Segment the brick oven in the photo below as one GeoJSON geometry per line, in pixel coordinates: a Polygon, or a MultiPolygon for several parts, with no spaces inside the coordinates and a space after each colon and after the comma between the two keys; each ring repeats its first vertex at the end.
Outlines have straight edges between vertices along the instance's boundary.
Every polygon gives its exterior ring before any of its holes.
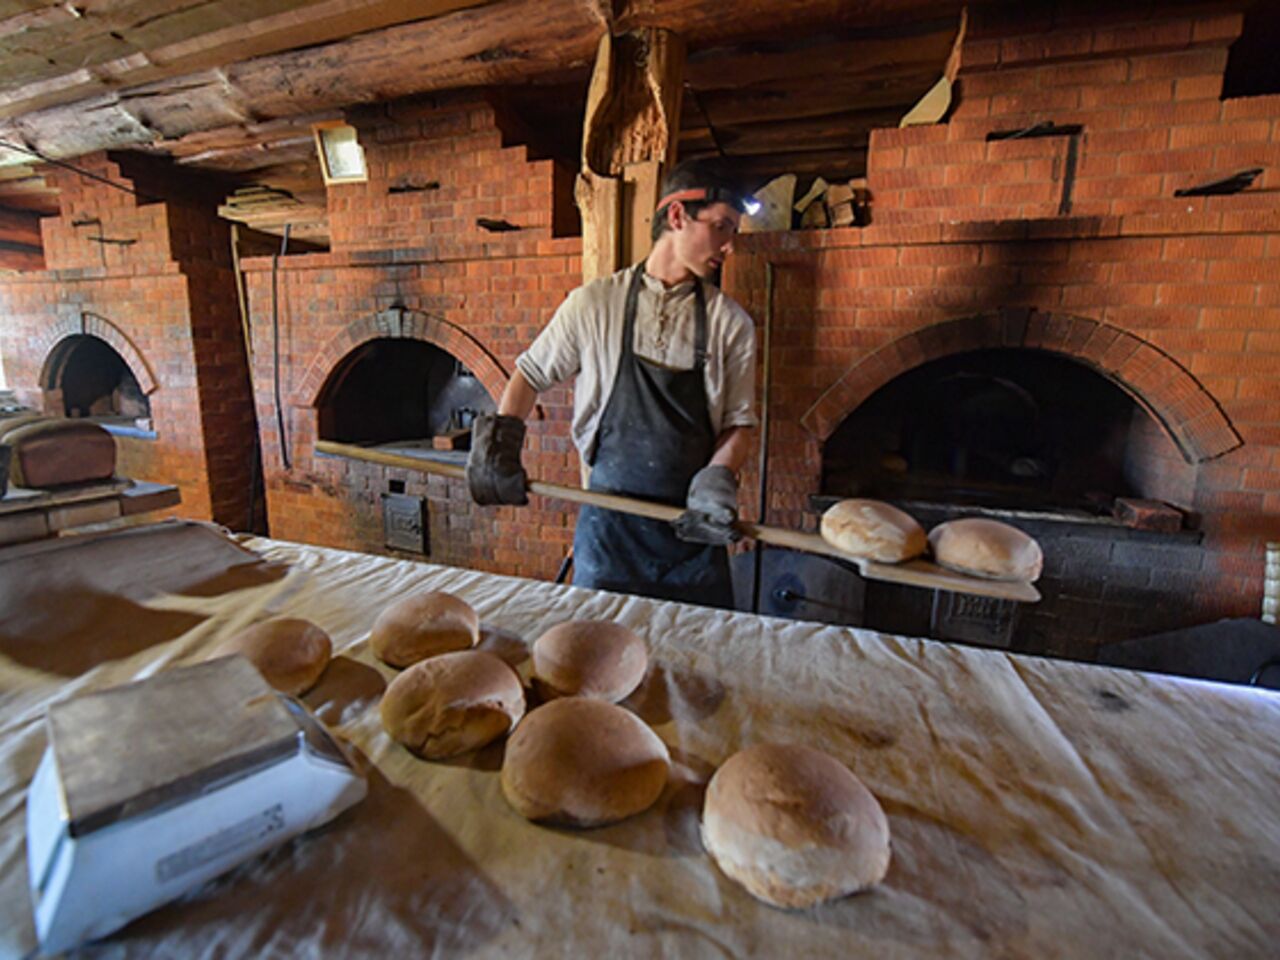
{"type": "MultiPolygon", "coordinates": [[[[1015,647],[1085,657],[1101,642],[1258,610],[1265,540],[1280,536],[1280,333],[1280,290],[1273,264],[1280,251],[1280,96],[1221,100],[1222,76],[1241,17],[1180,14],[1151,23],[1018,19],[1005,10],[967,33],[953,110],[943,125],[874,131],[869,152],[870,227],[747,235],[725,273],[725,287],[772,327],[766,523],[812,529],[829,498],[861,491],[907,501],[927,524],[982,509],[1018,522],[1046,544],[1045,602],[1019,612],[1015,647]],[[906,396],[942,403],[958,388],[978,414],[1042,446],[1008,450],[935,449],[932,465],[919,461],[920,444],[939,444],[949,424],[917,414],[914,454],[885,422],[868,428],[868,416],[906,396]],[[1170,503],[1178,529],[1139,530],[1110,515],[1116,497],[1170,503]],[[1265,168],[1251,188],[1235,195],[1174,196],[1175,192],[1251,167],[1265,168]],[[856,478],[848,459],[870,448],[878,479],[856,478]],[[968,468],[939,485],[940,465],[968,457],[968,468]],[[767,264],[776,276],[772,305],[765,302],[767,264]],[[999,476],[979,463],[1004,456],[999,476]]],[[[420,549],[432,560],[542,578],[552,577],[572,541],[573,511],[545,500],[523,509],[475,509],[459,482],[314,453],[317,437],[342,438],[332,398],[354,364],[385,385],[398,363],[422,371],[422,381],[384,392],[376,422],[390,424],[404,398],[448,395],[438,377],[462,376],[478,388],[469,401],[421,415],[435,423],[348,438],[460,461],[445,433],[500,394],[514,359],[578,280],[581,240],[566,235],[572,179],[565,169],[506,143],[501,114],[485,100],[453,94],[352,113],[369,165],[369,182],[329,186],[332,252],[247,260],[256,395],[273,536],[373,550],[388,550],[388,498],[408,498],[426,531],[420,549]]],[[[567,434],[568,390],[548,394],[530,431],[526,462],[532,476],[576,483],[577,462],[567,434]]],[[[854,604],[870,626],[928,634],[933,596],[872,583],[854,604]]],[[[743,504],[755,514],[758,477],[745,476],[743,504]]]]}
{"type": "MultiPolygon", "coordinates": [[[[867,159],[872,225],[856,229],[754,235],[743,239],[725,283],[759,319],[773,312],[767,523],[811,528],[826,497],[861,493],[905,500],[925,523],[984,510],[1023,526],[1045,544],[1044,602],[1022,610],[1013,644],[1034,651],[1087,657],[1099,643],[1227,616],[1258,615],[1265,543],[1280,531],[1280,96],[1220,99],[1229,46],[1242,29],[1240,16],[1180,16],[1140,24],[1015,15],[974,23],[963,46],[957,93],[948,123],[873,132],[867,159]],[[1168,502],[1185,513],[1181,530],[1135,530],[1109,516],[1115,495],[1168,502]],[[1249,189],[1230,195],[1178,196],[1174,193],[1260,166],[1264,170],[1249,189]],[[775,272],[773,304],[766,304],[766,264],[775,272]]],[[[928,633],[930,600],[868,583],[863,608],[868,624],[907,633],[928,633]]]]}
{"type": "Polygon", "coordinates": [[[257,477],[256,429],[248,381],[244,334],[238,312],[228,225],[216,216],[218,193],[213,185],[200,185],[141,155],[99,153],[75,161],[82,173],[54,166],[46,174],[59,193],[60,214],[41,221],[46,270],[12,275],[0,287],[0,349],[7,381],[22,404],[59,415],[94,418],[116,434],[119,474],[135,479],[176,484],[182,492],[180,515],[214,520],[238,529],[251,529],[262,520],[253,510],[257,477]]]}
{"type": "MultiPolygon", "coordinates": [[[[904,502],[926,523],[983,510],[1024,526],[1046,545],[1043,604],[1020,609],[1012,641],[1017,648],[1088,658],[1099,643],[1258,610],[1266,540],[1280,538],[1280,202],[1280,95],[1222,99],[1222,78],[1241,17],[1176,11],[1143,23],[1091,12],[1077,20],[993,7],[970,19],[952,108],[944,124],[873,132],[868,155],[870,226],[744,235],[723,282],[769,332],[767,490],[753,465],[743,480],[744,512],[769,524],[812,529],[829,499],[858,493],[904,502]],[[1151,530],[1114,516],[1116,498],[1171,504],[1173,525],[1151,530]],[[1239,193],[1198,195],[1195,187],[1256,167],[1262,171],[1239,193]]],[[[515,359],[581,277],[571,170],[533,153],[518,122],[483,95],[457,92],[349,110],[367,158],[368,181],[328,186],[331,249],[244,260],[252,357],[250,370],[271,535],[376,552],[405,550],[435,561],[540,578],[554,576],[572,541],[574,510],[547,500],[522,508],[476,509],[458,481],[316,453],[315,440],[331,438],[461,463],[469,419],[497,401],[515,359]],[[416,544],[393,535],[407,515],[422,531],[416,544]]],[[[117,421],[126,471],[183,485],[184,511],[243,526],[256,462],[241,427],[255,418],[233,386],[245,367],[224,234],[206,208],[172,193],[156,203],[58,171],[63,214],[44,223],[48,272],[20,276],[4,285],[6,373],[25,398],[117,421]],[[67,385],[89,337],[113,373],[91,389],[67,385]]],[[[845,579],[826,582],[827,615],[906,633],[930,633],[939,597],[845,579]]],[[[531,476],[576,484],[579,464],[567,433],[571,394],[563,387],[542,397],[525,450],[531,476]]],[[[143,192],[147,175],[115,155],[80,161],[143,192]]]]}
{"type": "MultiPolygon", "coordinates": [[[[507,146],[499,109],[480,96],[457,94],[399,102],[349,113],[366,156],[368,182],[329,185],[330,252],[244,260],[254,343],[253,379],[262,439],[272,536],[378,552],[400,550],[439,562],[542,578],[552,578],[572,542],[573,511],[544,500],[523,508],[477,509],[460,481],[315,453],[316,439],[341,440],[457,463],[465,461],[465,429],[476,412],[494,409],[516,357],[580,278],[580,238],[562,235],[577,231],[571,173],[551,160],[532,159],[526,146],[507,146]],[[420,542],[412,545],[393,535],[407,513],[421,530],[420,542]]],[[[531,475],[554,482],[578,483],[577,459],[567,431],[571,400],[567,389],[545,395],[528,433],[525,464],[531,475]]]]}

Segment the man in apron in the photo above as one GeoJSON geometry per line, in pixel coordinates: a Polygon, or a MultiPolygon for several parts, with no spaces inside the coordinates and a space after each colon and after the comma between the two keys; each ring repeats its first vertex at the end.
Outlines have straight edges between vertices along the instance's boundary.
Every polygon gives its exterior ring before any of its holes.
{"type": "Polygon", "coordinates": [[[737,538],[737,473],[750,450],[754,425],[755,336],[751,317],[712,283],[730,251],[748,199],[732,182],[695,161],[679,165],[668,174],[653,222],[654,246],[644,262],[573,290],[529,349],[516,359],[516,370],[494,414],[476,418],[467,473],[472,497],[480,504],[525,504],[526,475],[519,461],[526,423],[540,392],[576,376],[572,430],[576,446],[590,470],[588,489],[687,507],[685,516],[675,525],[589,506],[580,509],[574,540],[574,584],[615,591],[725,607],[734,606],[725,544],[737,538]]]}

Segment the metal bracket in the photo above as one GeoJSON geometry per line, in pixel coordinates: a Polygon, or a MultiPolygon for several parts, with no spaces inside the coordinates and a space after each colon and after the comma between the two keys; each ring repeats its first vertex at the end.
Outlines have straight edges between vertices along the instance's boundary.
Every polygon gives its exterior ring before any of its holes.
{"type": "Polygon", "coordinates": [[[1079,139],[1084,129],[1083,125],[1077,124],[1058,125],[1051,121],[1045,121],[1020,129],[988,132],[986,142],[994,142],[1021,139],[1035,139],[1049,137],[1064,136],[1068,137],[1067,153],[1065,160],[1063,174],[1063,187],[1058,210],[1059,216],[1070,213],[1079,154],[1079,139]]]}

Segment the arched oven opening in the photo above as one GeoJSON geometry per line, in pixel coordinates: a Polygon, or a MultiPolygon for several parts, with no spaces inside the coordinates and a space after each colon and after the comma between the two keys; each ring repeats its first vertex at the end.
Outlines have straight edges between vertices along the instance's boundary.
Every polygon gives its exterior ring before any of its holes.
{"type": "Polygon", "coordinates": [[[1088,658],[1101,640],[1142,630],[1157,609],[1181,617],[1186,591],[1176,576],[1198,562],[1198,533],[1183,529],[1197,474],[1150,411],[1109,378],[1069,356],[1031,349],[988,349],[946,356],[900,374],[861,403],[830,436],[823,447],[821,494],[811,500],[818,511],[839,499],[856,496],[887,500],[910,512],[926,529],[956,517],[984,515],[1014,524],[1038,539],[1045,553],[1045,571],[1037,585],[1044,599],[1032,606],[875,583],[865,584],[861,624],[890,632],[1008,647],[1027,652],[1088,658]]]}
{"type": "Polygon", "coordinates": [[[123,357],[105,340],[89,334],[79,334],[64,338],[51,352],[45,366],[44,390],[47,410],[60,412],[67,417],[90,419],[117,433],[150,435],[152,430],[151,406],[136,377],[123,357]]]}
{"type": "Polygon", "coordinates": [[[382,338],[369,341],[347,355],[331,372],[319,396],[317,429],[319,439],[375,447],[413,455],[443,456],[452,460],[451,452],[469,450],[470,425],[478,413],[496,410],[494,401],[479,380],[453,355],[425,341],[400,338],[382,338]]]}
{"type": "Polygon", "coordinates": [[[953,355],[923,364],[891,380],[860,405],[828,439],[823,449],[822,493],[830,498],[858,496],[956,506],[1111,515],[1117,499],[1151,495],[1143,488],[1150,473],[1142,464],[1149,451],[1152,416],[1115,383],[1080,362],[1053,353],[1024,349],[989,349],[953,355]]]}

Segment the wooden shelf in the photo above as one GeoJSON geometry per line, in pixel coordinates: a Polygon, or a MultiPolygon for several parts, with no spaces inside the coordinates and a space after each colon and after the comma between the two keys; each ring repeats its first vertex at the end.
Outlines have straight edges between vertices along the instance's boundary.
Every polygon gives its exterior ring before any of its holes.
{"type": "Polygon", "coordinates": [[[0,545],[19,543],[54,536],[63,531],[95,523],[100,523],[174,506],[182,502],[177,486],[117,478],[112,480],[54,490],[37,490],[11,487],[0,501],[0,545]]]}

